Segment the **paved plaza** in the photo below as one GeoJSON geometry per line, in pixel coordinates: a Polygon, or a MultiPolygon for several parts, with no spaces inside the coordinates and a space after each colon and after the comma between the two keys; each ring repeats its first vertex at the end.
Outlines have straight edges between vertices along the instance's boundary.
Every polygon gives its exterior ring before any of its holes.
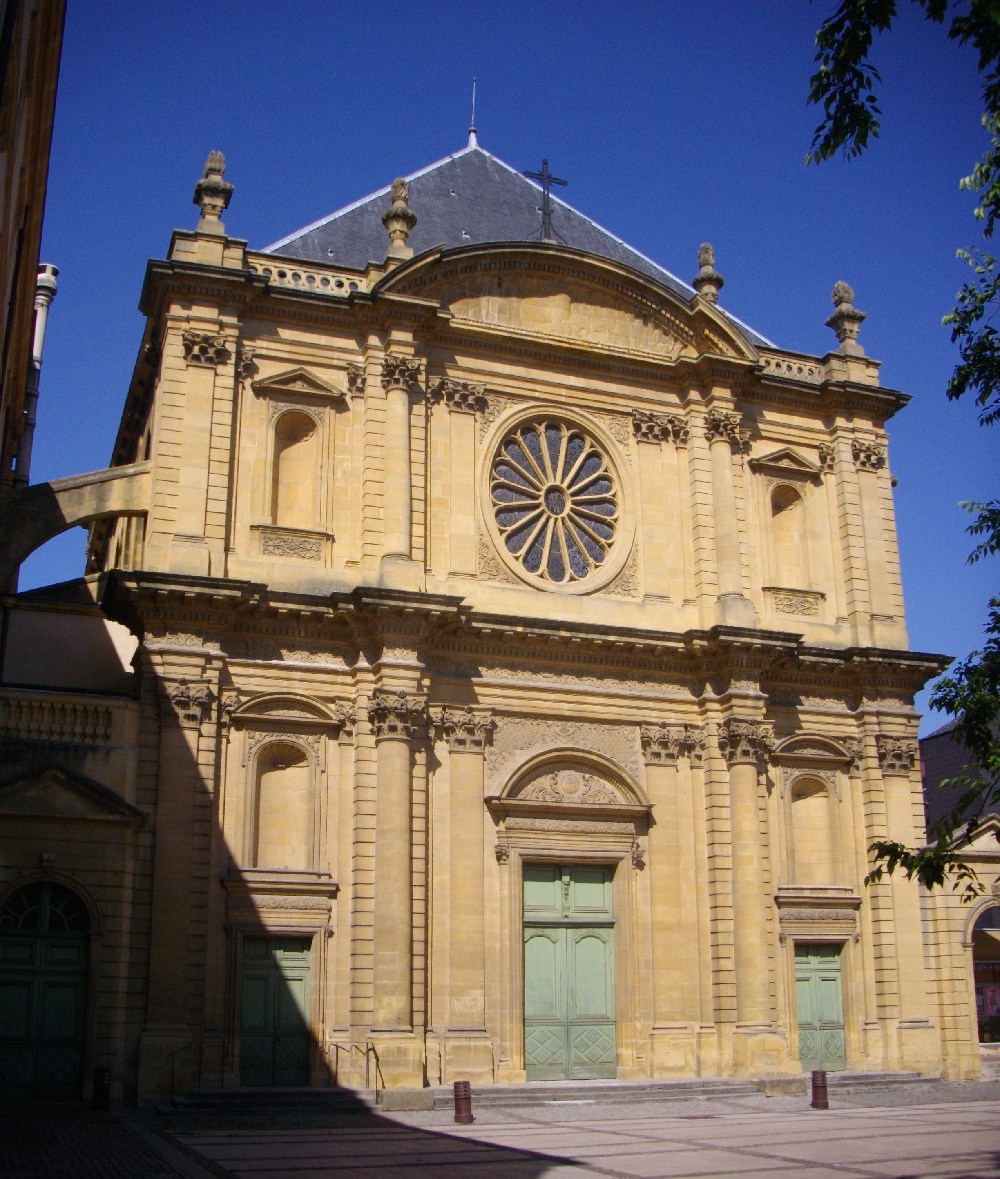
{"type": "Polygon", "coordinates": [[[896,1179],[1000,1177],[1000,1084],[926,1086],[918,1096],[887,1092],[839,1100],[831,1111],[811,1111],[807,1099],[758,1097],[624,1105],[559,1102],[518,1109],[482,1109],[473,1126],[455,1126],[449,1110],[387,1115],[299,1114],[96,1114],[74,1107],[2,1107],[0,1174],[6,1179],[285,1179],[357,1179],[379,1175],[392,1179],[578,1179],[591,1175],[624,1179],[705,1179],[709,1176],[745,1176],[749,1179],[896,1179]]]}

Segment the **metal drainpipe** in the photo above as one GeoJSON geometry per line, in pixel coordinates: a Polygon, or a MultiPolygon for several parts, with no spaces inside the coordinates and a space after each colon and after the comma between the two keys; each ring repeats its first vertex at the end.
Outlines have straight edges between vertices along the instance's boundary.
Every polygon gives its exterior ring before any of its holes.
{"type": "Polygon", "coordinates": [[[14,467],[13,482],[15,486],[26,486],[29,482],[33,438],[36,422],[42,359],[49,307],[56,294],[58,269],[50,264],[43,264],[39,267],[36,285],[34,325],[32,353],[25,393],[24,424],[14,467]]]}

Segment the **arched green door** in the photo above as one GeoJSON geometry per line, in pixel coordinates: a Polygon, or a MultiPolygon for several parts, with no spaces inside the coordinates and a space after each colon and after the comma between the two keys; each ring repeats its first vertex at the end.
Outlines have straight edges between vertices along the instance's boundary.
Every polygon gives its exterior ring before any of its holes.
{"type": "Polygon", "coordinates": [[[89,916],[80,897],[61,884],[39,882],[23,887],[9,897],[0,910],[0,1100],[79,1100],[82,1094],[83,1053],[86,1005],[89,916]]]}

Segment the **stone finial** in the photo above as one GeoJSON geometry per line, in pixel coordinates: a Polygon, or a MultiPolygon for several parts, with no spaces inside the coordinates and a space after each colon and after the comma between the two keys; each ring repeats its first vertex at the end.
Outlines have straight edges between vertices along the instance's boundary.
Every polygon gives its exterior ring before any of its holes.
{"type": "Polygon", "coordinates": [[[382,220],[390,238],[388,257],[403,259],[413,257],[413,250],[406,245],[409,234],[417,223],[417,217],[408,206],[409,186],[403,178],[397,178],[391,186],[390,195],[393,204],[383,215],[382,220]]]}
{"type": "Polygon", "coordinates": [[[226,165],[224,155],[218,151],[211,151],[206,161],[203,178],[197,182],[193,197],[193,203],[200,206],[202,213],[197,229],[198,233],[214,233],[223,234],[225,230],[220,214],[227,208],[235,186],[223,180],[226,165]]]}
{"type": "Polygon", "coordinates": [[[719,292],[724,285],[724,279],[715,269],[715,260],[713,247],[707,242],[700,245],[698,253],[699,272],[692,281],[692,285],[702,297],[713,304],[717,302],[719,292]]]}
{"type": "Polygon", "coordinates": [[[854,291],[847,283],[841,280],[836,282],[831,295],[835,310],[831,316],[825,321],[825,325],[832,329],[840,342],[839,352],[847,355],[864,356],[864,349],[856,342],[861,323],[867,318],[867,314],[853,307],[854,291]]]}

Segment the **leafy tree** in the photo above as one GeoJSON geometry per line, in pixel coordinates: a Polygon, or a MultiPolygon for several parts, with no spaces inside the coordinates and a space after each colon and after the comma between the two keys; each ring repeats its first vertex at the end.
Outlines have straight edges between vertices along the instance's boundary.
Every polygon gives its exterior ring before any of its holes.
{"type": "MultiPolygon", "coordinates": [[[[990,600],[985,644],[938,682],[931,696],[931,705],[956,718],[953,736],[968,750],[974,762],[967,773],[945,784],[963,788],[957,804],[929,831],[927,847],[913,849],[894,841],[877,841],[870,849],[876,861],[869,882],[899,868],[930,888],[949,881],[970,897],[981,891],[974,870],[961,858],[961,847],[986,815],[1000,806],[1000,596],[990,600]]],[[[843,0],[817,33],[816,71],[810,81],[809,102],[823,108],[823,119],[815,133],[806,163],[820,163],[840,153],[849,159],[860,155],[879,134],[881,114],[874,86],[882,80],[869,59],[875,34],[889,32],[898,15],[896,0],[843,0]]],[[[997,259],[979,245],[957,253],[969,265],[973,275],[960,289],[955,306],[943,319],[959,349],[959,361],[946,389],[949,400],[973,395],[983,427],[1000,422],[1000,331],[993,325],[1000,307],[1000,271],[997,259]]],[[[948,0],[912,0],[930,21],[946,27],[948,37],[977,51],[984,107],[982,122],[990,140],[986,152],[960,186],[979,195],[975,216],[980,221],[983,241],[988,244],[1000,219],[1000,0],[969,0],[951,5],[948,0]]],[[[971,563],[1000,552],[1000,500],[962,504],[974,517],[967,530],[978,542],[969,557],[971,563]]]]}

